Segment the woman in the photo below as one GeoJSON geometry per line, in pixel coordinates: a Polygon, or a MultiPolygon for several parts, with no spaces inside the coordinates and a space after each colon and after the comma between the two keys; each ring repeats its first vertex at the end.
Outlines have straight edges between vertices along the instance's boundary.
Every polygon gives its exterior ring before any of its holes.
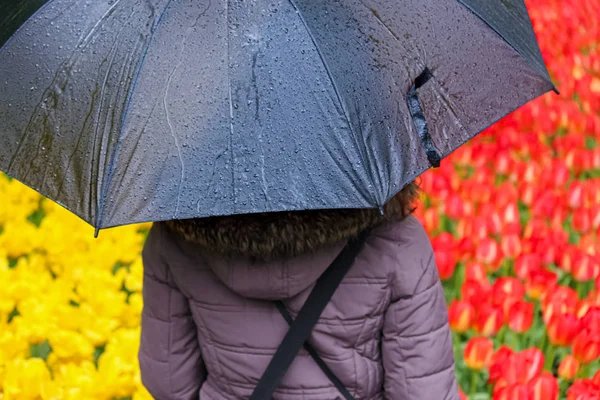
{"type": "MultiPolygon", "coordinates": [[[[280,299],[293,317],[299,311],[317,279],[340,252],[349,239],[366,230],[370,232],[362,250],[313,329],[310,344],[354,399],[451,400],[459,398],[454,372],[454,358],[445,302],[430,242],[422,226],[411,213],[418,193],[415,183],[407,186],[385,206],[383,215],[379,210],[322,210],[173,221],[153,225],[143,252],[145,271],[143,291],[144,306],[139,357],[143,383],[156,399],[248,399],[288,329],[288,325],[273,302],[280,299]]],[[[274,399],[343,399],[342,394],[305,350],[297,355],[274,395],[274,399]]]]}

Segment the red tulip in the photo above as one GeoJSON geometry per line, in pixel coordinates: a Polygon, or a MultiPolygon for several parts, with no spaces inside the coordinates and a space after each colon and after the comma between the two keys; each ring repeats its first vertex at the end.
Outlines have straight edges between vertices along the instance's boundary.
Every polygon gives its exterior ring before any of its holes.
{"type": "Polygon", "coordinates": [[[600,256],[600,251],[597,244],[596,235],[592,233],[588,234],[582,235],[578,244],[578,247],[585,253],[591,256],[596,257],[600,256]]]}
{"type": "Polygon", "coordinates": [[[525,366],[526,366],[524,379],[528,381],[539,375],[543,368],[544,360],[544,356],[541,350],[536,347],[531,347],[516,354],[523,358],[525,366]]]}
{"type": "Polygon", "coordinates": [[[526,293],[530,298],[538,300],[542,298],[548,291],[552,291],[557,284],[558,277],[557,274],[544,268],[530,270],[525,283],[526,293]]]}
{"type": "Polygon", "coordinates": [[[598,230],[600,227],[600,199],[599,202],[592,205],[591,209],[590,210],[591,226],[593,230],[598,230]]]}
{"type": "Polygon", "coordinates": [[[525,301],[519,300],[510,308],[509,315],[509,322],[508,324],[511,330],[520,333],[527,331],[531,326],[533,322],[534,310],[534,304],[525,301]]]}
{"type": "Polygon", "coordinates": [[[524,286],[519,279],[512,277],[503,276],[496,279],[493,286],[493,292],[496,293],[501,292],[509,296],[518,298],[522,298],[525,294],[525,290],[524,286]]]}
{"type": "Polygon", "coordinates": [[[538,376],[533,379],[529,386],[531,390],[530,394],[532,400],[554,400],[558,399],[559,393],[559,387],[558,382],[554,376],[550,372],[544,371],[538,376]]]}
{"type": "Polygon", "coordinates": [[[573,380],[577,374],[579,367],[579,363],[576,358],[569,354],[565,356],[565,357],[561,362],[558,368],[558,373],[559,377],[565,380],[573,380]]]}
{"type": "MultiPolygon", "coordinates": [[[[506,206],[510,204],[516,205],[519,198],[519,192],[517,187],[514,182],[509,181],[501,184],[495,188],[493,195],[492,204],[495,209],[505,210],[506,206]]],[[[505,219],[506,223],[509,221],[505,219]]]]}
{"type": "Polygon", "coordinates": [[[464,215],[464,201],[459,195],[455,193],[451,193],[444,203],[444,213],[449,217],[453,219],[461,219],[464,215]]]}
{"type": "Polygon", "coordinates": [[[570,313],[565,313],[563,314],[559,314],[552,316],[552,317],[547,325],[547,331],[548,337],[551,343],[556,346],[570,346],[580,329],[580,321],[576,316],[570,313]]]}
{"type": "Polygon", "coordinates": [[[523,174],[523,179],[524,181],[534,183],[532,182],[537,182],[541,173],[541,166],[535,163],[527,163],[525,167],[525,170],[523,174]]]}
{"type": "Polygon", "coordinates": [[[573,228],[577,231],[581,233],[588,233],[592,228],[592,223],[591,210],[584,208],[579,208],[575,210],[574,209],[572,222],[573,228]]]}
{"type": "Polygon", "coordinates": [[[456,232],[458,236],[458,237],[463,238],[468,237],[474,240],[476,239],[473,234],[473,221],[470,219],[460,219],[456,227],[456,232]]]}
{"type": "Polygon", "coordinates": [[[598,400],[600,397],[600,385],[595,384],[592,380],[586,379],[582,380],[576,380],[569,388],[567,392],[567,400],[598,400]]]}
{"type": "Polygon", "coordinates": [[[577,209],[583,206],[583,201],[584,185],[582,181],[574,181],[569,187],[567,191],[567,203],[571,209],[577,209]]]}
{"type": "Polygon", "coordinates": [[[553,314],[560,313],[568,313],[566,312],[574,313],[578,303],[578,294],[571,288],[558,285],[552,290],[547,292],[547,293],[542,299],[542,304],[543,318],[545,323],[548,323],[553,314]]]}
{"type": "MultiPolygon", "coordinates": [[[[487,232],[493,235],[501,234],[506,224],[503,220],[499,212],[495,210],[491,210],[490,212],[486,214],[480,208],[480,215],[487,215],[487,232]]],[[[491,204],[487,203],[485,204],[491,207],[491,204]]]]}
{"type": "Polygon", "coordinates": [[[581,326],[585,329],[587,329],[593,332],[600,332],[600,306],[590,306],[587,310],[581,319],[581,326]]]}
{"type": "Polygon", "coordinates": [[[504,315],[503,311],[500,307],[488,304],[482,304],[477,311],[474,325],[475,331],[486,337],[495,335],[500,329],[503,323],[504,315]]]}
{"type": "Polygon", "coordinates": [[[480,370],[488,366],[493,352],[493,343],[490,339],[482,337],[475,337],[470,340],[465,347],[464,352],[464,356],[465,364],[470,368],[476,370],[480,370]]]}
{"type": "Polygon", "coordinates": [[[589,255],[582,252],[579,252],[572,266],[572,270],[571,271],[575,280],[579,282],[584,282],[596,278],[600,273],[600,263],[593,257],[589,255]]]}
{"type": "Polygon", "coordinates": [[[432,244],[435,250],[435,251],[442,250],[453,250],[455,247],[455,240],[451,233],[447,232],[441,232],[437,237],[432,240],[432,244]]]}
{"type": "MultiPolygon", "coordinates": [[[[578,304],[575,311],[575,316],[576,314],[577,318],[582,319],[585,314],[591,309],[597,307],[590,299],[582,299],[578,304]]],[[[593,291],[589,293],[593,296],[593,291]]]]}
{"type": "Polygon", "coordinates": [[[477,248],[476,253],[476,260],[482,262],[492,270],[496,270],[499,266],[498,261],[500,257],[498,243],[494,240],[490,238],[483,238],[480,242],[477,248]]]}
{"type": "Polygon", "coordinates": [[[502,377],[504,369],[505,364],[508,359],[514,352],[511,348],[503,344],[492,356],[490,360],[489,369],[489,383],[495,383],[502,377]]]}
{"type": "Polygon", "coordinates": [[[587,364],[599,358],[600,356],[600,332],[593,332],[587,329],[584,329],[579,332],[573,341],[573,355],[581,364],[587,364]]]}
{"type": "Polygon", "coordinates": [[[483,281],[478,281],[466,280],[461,289],[461,295],[462,299],[472,304],[481,304],[487,301],[491,295],[491,286],[487,280],[483,281]]]}
{"type": "Polygon", "coordinates": [[[517,257],[521,253],[522,249],[521,241],[519,235],[515,234],[507,234],[502,236],[500,244],[501,249],[504,256],[513,259],[517,257]]]}
{"type": "Polygon", "coordinates": [[[435,255],[436,264],[438,269],[439,275],[442,280],[446,280],[451,278],[454,272],[456,265],[456,259],[453,252],[448,250],[443,250],[439,249],[441,250],[436,250],[435,255]]]}
{"type": "Polygon", "coordinates": [[[429,232],[433,232],[440,226],[439,219],[439,211],[433,208],[429,208],[424,211],[423,216],[422,222],[426,231],[429,232]]]}
{"type": "Polygon", "coordinates": [[[507,204],[503,211],[503,219],[505,223],[519,223],[520,221],[520,213],[517,205],[515,201],[514,203],[507,204]]]}
{"type": "Polygon", "coordinates": [[[460,400],[468,400],[468,398],[459,386],[459,396],[460,400]]]}
{"type": "Polygon", "coordinates": [[[572,246],[568,246],[563,253],[560,261],[559,266],[563,271],[567,272],[571,272],[576,258],[579,251],[576,247],[572,246]]]}
{"type": "Polygon", "coordinates": [[[498,307],[502,310],[503,314],[503,324],[509,324],[510,311],[515,304],[521,300],[516,297],[508,295],[503,292],[497,292],[493,294],[491,304],[498,307]]]}
{"type": "Polygon", "coordinates": [[[457,332],[466,332],[471,326],[473,322],[475,315],[475,310],[473,306],[469,303],[465,301],[461,300],[453,300],[448,309],[449,318],[449,322],[451,329],[457,332]]]}
{"type": "Polygon", "coordinates": [[[472,281],[483,282],[483,281],[487,282],[487,272],[485,266],[480,262],[471,262],[466,264],[465,271],[465,280],[472,281]]]}
{"type": "Polygon", "coordinates": [[[519,185],[520,200],[527,206],[531,206],[535,199],[538,197],[540,189],[535,183],[526,182],[522,181],[519,185]]]}
{"type": "Polygon", "coordinates": [[[460,260],[462,261],[466,260],[470,260],[473,256],[475,248],[474,240],[470,237],[464,237],[459,240],[457,248],[458,248],[458,254],[460,254],[460,260]]]}
{"type": "Polygon", "coordinates": [[[567,167],[563,159],[552,158],[552,168],[550,174],[547,175],[549,183],[553,184],[555,187],[562,188],[567,184],[570,178],[570,172],[567,167]]]}
{"type": "Polygon", "coordinates": [[[548,224],[545,219],[539,218],[534,218],[529,221],[526,225],[524,229],[523,236],[525,238],[538,238],[546,236],[549,230],[548,224]]]}
{"type": "Polygon", "coordinates": [[[600,388],[600,370],[598,370],[594,375],[592,378],[592,381],[594,384],[599,386],[599,390],[600,388]]]}
{"type": "Polygon", "coordinates": [[[541,267],[541,259],[538,255],[534,254],[521,254],[515,259],[514,266],[516,275],[521,279],[527,279],[531,270],[538,269],[541,267]]]}
{"type": "Polygon", "coordinates": [[[487,220],[483,217],[479,216],[480,217],[475,217],[472,221],[472,234],[475,239],[482,241],[489,240],[488,235],[489,235],[488,224],[487,220]]]}
{"type": "Polygon", "coordinates": [[[515,383],[517,384],[510,384],[502,387],[495,391],[493,395],[492,400],[533,400],[529,387],[525,384],[515,383]]]}

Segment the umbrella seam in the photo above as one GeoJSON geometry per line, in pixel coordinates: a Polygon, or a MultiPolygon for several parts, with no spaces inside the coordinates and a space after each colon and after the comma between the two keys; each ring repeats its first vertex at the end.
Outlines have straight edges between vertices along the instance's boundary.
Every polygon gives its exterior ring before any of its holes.
{"type": "Polygon", "coordinates": [[[135,77],[125,101],[123,113],[119,127],[118,135],[114,150],[102,183],[102,192],[98,204],[98,211],[95,228],[96,228],[95,236],[97,236],[101,226],[104,209],[105,200],[108,193],[108,187],[113,175],[113,169],[121,143],[122,135],[121,136],[123,126],[127,116],[131,100],[139,79],[141,70],[145,63],[146,57],[153,42],[157,31],[172,1],[173,0],[168,0],[168,1],[155,24],[151,35],[136,72],[135,77]]]}
{"type": "MultiPolygon", "coordinates": [[[[473,9],[469,5],[465,3],[461,0],[457,0],[457,2],[484,23],[502,39],[506,43],[522,58],[530,65],[533,67],[536,72],[540,72],[536,66],[515,47],[512,43],[508,41],[504,35],[503,35],[487,21],[473,9]]],[[[557,92],[558,90],[550,78],[549,73],[546,66],[544,65],[545,70],[545,74],[544,78],[550,82],[554,91],[557,92]]]]}
{"type": "MultiPolygon", "coordinates": [[[[365,144],[359,142],[358,138],[349,116],[346,105],[342,99],[338,87],[317,43],[300,10],[297,6],[294,0],[289,0],[289,1],[296,11],[317,52],[327,74],[345,118],[360,156],[362,164],[366,167],[369,182],[372,186],[376,186],[373,181],[373,177],[371,165],[368,161],[367,157],[364,151],[365,144]]],[[[377,203],[376,199],[371,198],[370,204],[375,204],[377,203]]]]}
{"type": "Polygon", "coordinates": [[[43,4],[32,14],[18,27],[4,43],[0,46],[0,50],[1,50],[7,46],[17,35],[23,28],[25,26],[25,22],[32,19],[42,12],[46,7],[49,7],[52,2],[51,0],[45,0],[44,4],[43,4]]]}
{"type": "Polygon", "coordinates": [[[234,128],[233,124],[234,118],[232,93],[231,88],[230,65],[230,46],[229,23],[229,0],[226,0],[226,19],[227,25],[226,29],[227,39],[227,73],[228,87],[229,107],[230,117],[229,122],[230,128],[229,141],[228,146],[230,154],[230,159],[232,195],[232,204],[233,214],[237,213],[237,203],[235,179],[235,167],[234,163],[235,159],[233,148],[233,144],[234,128]]]}

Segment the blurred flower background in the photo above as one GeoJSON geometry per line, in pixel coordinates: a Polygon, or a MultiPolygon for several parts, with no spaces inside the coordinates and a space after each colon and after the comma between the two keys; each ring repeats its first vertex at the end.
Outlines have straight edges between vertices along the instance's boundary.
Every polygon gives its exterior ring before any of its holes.
{"type": "MultiPolygon", "coordinates": [[[[547,94],[504,119],[422,176],[423,201],[416,212],[432,238],[440,274],[445,288],[457,362],[457,375],[464,399],[591,400],[600,398],[600,2],[579,0],[527,0],[541,48],[561,95],[547,94]]],[[[74,399],[139,400],[151,398],[141,385],[137,360],[141,301],[142,267],[140,253],[149,224],[105,230],[94,240],[93,229],[67,211],[6,176],[0,176],[0,399],[74,399]]]]}

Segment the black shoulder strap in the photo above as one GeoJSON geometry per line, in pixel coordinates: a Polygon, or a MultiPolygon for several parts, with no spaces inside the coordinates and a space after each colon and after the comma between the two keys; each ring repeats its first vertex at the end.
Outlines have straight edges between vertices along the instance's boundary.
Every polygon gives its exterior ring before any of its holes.
{"type": "MultiPolygon", "coordinates": [[[[313,359],[322,371],[334,385],[342,395],[345,400],[355,400],[348,390],[337,376],[331,371],[327,365],[312,346],[307,341],[303,344],[305,349],[313,359]]],[[[293,320],[291,316],[281,301],[276,301],[275,303],[280,313],[283,317],[288,323],[290,325],[292,324],[293,320]]]]}
{"type": "Polygon", "coordinates": [[[345,275],[351,267],[356,257],[364,245],[368,232],[362,232],[357,239],[351,240],[323,274],[319,278],[304,304],[266,369],[249,400],[270,400],[300,349],[309,337],[322,312],[330,300],[345,275]]]}

